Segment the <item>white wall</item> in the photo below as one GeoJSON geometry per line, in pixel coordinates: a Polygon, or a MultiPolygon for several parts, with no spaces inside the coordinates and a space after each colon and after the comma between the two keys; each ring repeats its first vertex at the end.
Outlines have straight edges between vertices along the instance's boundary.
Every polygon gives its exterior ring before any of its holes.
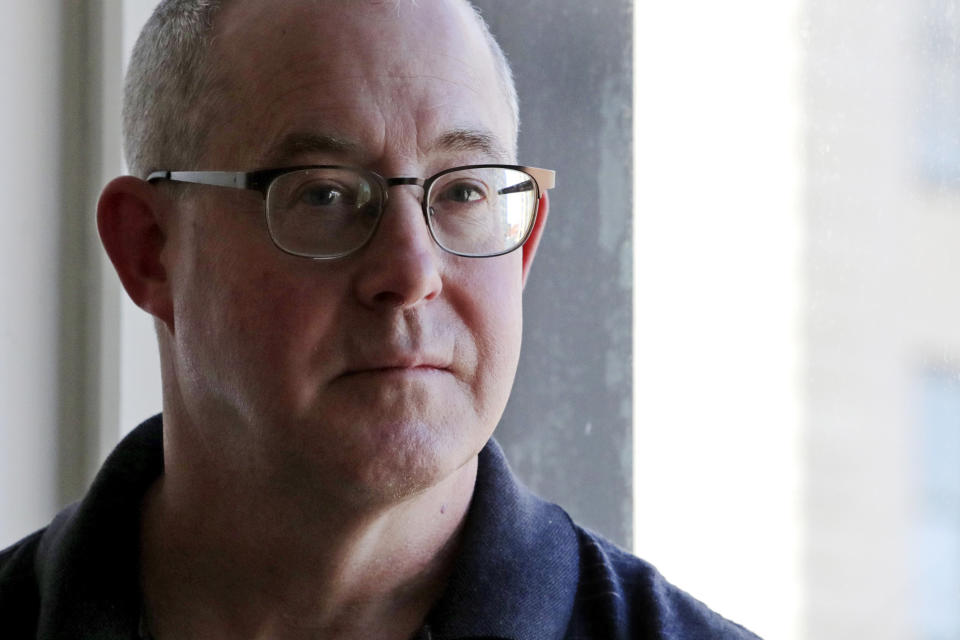
{"type": "Polygon", "coordinates": [[[0,107],[0,138],[4,151],[0,156],[0,191],[3,195],[2,231],[0,241],[0,444],[0,548],[43,523],[56,507],[57,477],[53,462],[57,459],[56,424],[58,405],[58,258],[60,192],[57,181],[61,167],[59,93],[61,19],[58,3],[8,2],[0,26],[0,86],[4,87],[0,107]]]}
{"type": "Polygon", "coordinates": [[[123,172],[120,145],[120,99],[123,68],[137,34],[156,1],[92,0],[79,6],[49,2],[10,2],[0,28],[0,80],[4,93],[0,105],[0,137],[6,153],[0,155],[0,192],[4,196],[3,230],[0,239],[0,401],[0,549],[46,523],[64,502],[79,494],[121,435],[160,408],[159,366],[150,318],[129,302],[95,238],[94,213],[97,192],[107,180],[123,172]],[[63,242],[90,244],[89,250],[61,251],[63,242]],[[85,310],[59,309],[69,299],[89,307],[85,310]],[[65,333],[65,323],[90,319],[92,326],[73,326],[65,333]],[[65,406],[80,408],[66,420],[60,416],[65,406]],[[62,289],[80,282],[86,287],[79,293],[62,289]],[[72,470],[57,469],[67,459],[76,461],[72,470]],[[83,278],[64,275],[83,270],[83,278]],[[82,95],[63,94],[80,89],[82,95]]]}
{"type": "Polygon", "coordinates": [[[798,638],[802,584],[800,560],[800,431],[803,394],[799,378],[802,221],[800,190],[803,171],[800,134],[800,0],[702,0],[682,3],[639,0],[635,3],[635,188],[634,385],[635,552],[654,563],[668,578],[725,615],[765,637],[787,640],[798,638]]]}

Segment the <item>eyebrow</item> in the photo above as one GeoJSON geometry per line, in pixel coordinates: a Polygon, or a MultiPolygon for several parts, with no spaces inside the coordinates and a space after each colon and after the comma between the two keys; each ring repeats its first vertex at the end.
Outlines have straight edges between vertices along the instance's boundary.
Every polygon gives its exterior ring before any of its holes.
{"type": "MultiPolygon", "coordinates": [[[[265,156],[266,164],[279,165],[300,157],[313,154],[329,154],[349,157],[359,162],[365,155],[361,144],[333,135],[311,132],[291,132],[284,136],[265,156]]],[[[450,152],[478,152],[487,157],[501,160],[511,157],[497,137],[488,131],[479,129],[455,128],[441,135],[432,145],[432,149],[450,152]]]]}
{"type": "Polygon", "coordinates": [[[308,132],[291,132],[283,137],[278,144],[274,145],[266,155],[269,164],[281,164],[297,157],[312,154],[329,154],[358,158],[363,155],[362,148],[357,143],[332,135],[308,132]]]}
{"type": "Polygon", "coordinates": [[[440,136],[433,147],[448,151],[476,151],[493,158],[504,159],[510,157],[506,150],[500,143],[497,137],[488,131],[471,129],[454,129],[440,136]]]}

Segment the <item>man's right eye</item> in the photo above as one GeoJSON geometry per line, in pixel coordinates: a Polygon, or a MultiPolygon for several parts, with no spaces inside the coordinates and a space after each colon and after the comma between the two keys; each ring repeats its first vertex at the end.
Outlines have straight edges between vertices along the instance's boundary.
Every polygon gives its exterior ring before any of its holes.
{"type": "Polygon", "coordinates": [[[335,205],[344,199],[344,195],[338,188],[327,186],[316,186],[304,189],[299,197],[299,201],[308,206],[315,207],[327,207],[335,205]]]}

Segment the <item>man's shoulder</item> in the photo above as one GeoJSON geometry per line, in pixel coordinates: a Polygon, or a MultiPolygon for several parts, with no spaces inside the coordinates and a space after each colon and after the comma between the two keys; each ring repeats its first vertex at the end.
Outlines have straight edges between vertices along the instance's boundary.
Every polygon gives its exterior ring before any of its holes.
{"type": "Polygon", "coordinates": [[[50,571],[52,563],[51,556],[56,555],[59,538],[77,508],[77,503],[63,508],[48,525],[29,535],[0,552],[0,619],[4,633],[10,633],[10,637],[31,637],[35,634],[40,615],[45,583],[55,583],[59,577],[50,571]]]}
{"type": "Polygon", "coordinates": [[[36,573],[36,555],[45,529],[41,529],[0,552],[0,618],[3,622],[4,633],[11,632],[10,637],[26,637],[33,635],[39,615],[40,601],[39,586],[36,573]]]}
{"type": "Polygon", "coordinates": [[[758,640],[758,636],[723,617],[689,594],[667,581],[653,565],[624,550],[590,530],[574,525],[577,531],[580,549],[580,579],[567,639],[610,637],[615,638],[649,637],[664,640],[718,639],[725,640],[758,640]]]}
{"type": "MultiPolygon", "coordinates": [[[[47,526],[0,552],[0,636],[15,638],[35,637],[38,633],[56,636],[69,629],[98,629],[100,637],[111,637],[109,629],[127,629],[132,604],[135,624],[139,600],[137,593],[139,506],[144,491],[162,470],[162,437],[159,418],[155,416],[130,433],[107,459],[82,501],[64,508],[47,526]]],[[[63,637],[72,637],[69,631],[63,637]]]]}
{"type": "Polygon", "coordinates": [[[613,640],[639,638],[658,640],[757,640],[756,636],[717,614],[691,596],[669,583],[654,567],[597,534],[578,525],[565,510],[530,493],[512,473],[501,448],[493,440],[481,455],[474,497],[462,537],[459,557],[442,606],[436,610],[433,622],[445,618],[436,628],[438,638],[489,637],[582,640],[613,640]]]}

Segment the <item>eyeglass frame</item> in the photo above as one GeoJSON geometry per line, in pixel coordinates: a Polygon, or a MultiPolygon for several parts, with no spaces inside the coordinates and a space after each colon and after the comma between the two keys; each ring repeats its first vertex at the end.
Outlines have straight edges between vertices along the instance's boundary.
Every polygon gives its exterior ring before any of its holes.
{"type": "Polygon", "coordinates": [[[467,170],[493,168],[516,170],[524,173],[530,177],[536,192],[535,202],[539,202],[544,192],[554,187],[556,171],[521,165],[497,164],[479,164],[451,167],[426,178],[410,177],[386,177],[374,171],[360,167],[345,165],[305,165],[263,169],[246,172],[216,171],[154,171],[147,176],[146,181],[152,183],[162,180],[173,182],[258,191],[264,199],[263,212],[269,236],[273,244],[281,251],[287,254],[314,260],[332,260],[349,256],[363,249],[376,234],[389,200],[389,187],[407,185],[420,186],[423,190],[421,208],[431,239],[445,252],[462,257],[473,258],[487,258],[508,254],[523,246],[529,238],[536,224],[539,212],[536,207],[531,222],[522,240],[510,249],[490,254],[469,254],[448,249],[438,239],[431,223],[428,208],[428,196],[433,185],[439,178],[450,173],[467,170]],[[312,169],[348,170],[356,172],[380,186],[382,198],[376,222],[368,237],[358,246],[346,252],[330,256],[317,256],[293,252],[279,245],[270,227],[267,208],[269,190],[274,181],[287,174],[312,169]]]}

